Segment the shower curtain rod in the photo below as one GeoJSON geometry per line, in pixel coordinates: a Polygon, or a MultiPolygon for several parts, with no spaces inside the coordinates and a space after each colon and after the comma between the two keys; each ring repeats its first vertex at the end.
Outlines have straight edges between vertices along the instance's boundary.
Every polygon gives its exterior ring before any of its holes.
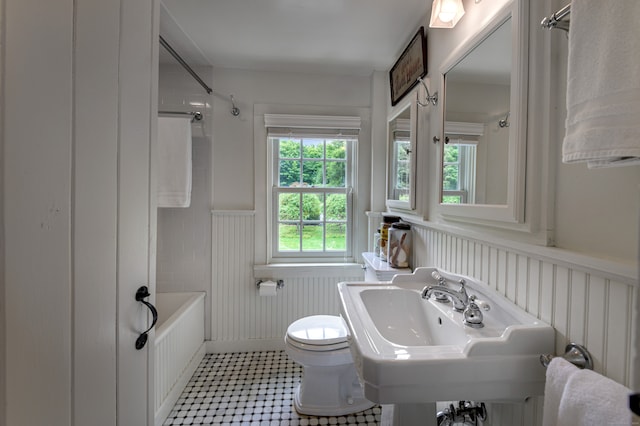
{"type": "Polygon", "coordinates": [[[569,3],[561,9],[556,12],[550,17],[546,17],[542,20],[541,25],[544,28],[551,29],[555,28],[567,31],[569,31],[570,24],[569,19],[565,19],[571,12],[571,4],[569,3]]]}
{"type": "Polygon", "coordinates": [[[208,86],[199,76],[183,59],[166,41],[162,36],[159,36],[160,43],[191,75],[206,91],[210,95],[214,90],[208,86]]]}

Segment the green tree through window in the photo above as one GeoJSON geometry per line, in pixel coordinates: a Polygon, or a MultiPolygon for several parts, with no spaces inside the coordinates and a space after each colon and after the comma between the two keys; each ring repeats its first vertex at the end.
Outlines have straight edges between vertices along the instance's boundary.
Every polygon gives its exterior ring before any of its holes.
{"type": "Polygon", "coordinates": [[[348,237],[349,199],[347,190],[348,176],[348,152],[350,140],[333,138],[277,137],[273,137],[274,151],[277,155],[277,194],[277,252],[293,254],[318,253],[338,253],[347,251],[348,237]]]}

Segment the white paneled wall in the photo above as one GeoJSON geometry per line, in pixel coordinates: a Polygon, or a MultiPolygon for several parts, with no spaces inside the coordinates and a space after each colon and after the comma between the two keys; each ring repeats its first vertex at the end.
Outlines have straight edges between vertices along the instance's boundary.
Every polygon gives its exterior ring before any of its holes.
{"type": "MultiPolygon", "coordinates": [[[[522,247],[506,247],[449,234],[436,229],[414,225],[414,264],[420,266],[436,266],[449,271],[478,278],[497,290],[519,306],[553,326],[556,331],[556,354],[562,354],[567,343],[574,342],[585,345],[594,358],[595,370],[627,386],[631,386],[632,364],[633,303],[636,279],[628,275],[628,270],[624,267],[619,271],[606,271],[585,262],[589,258],[580,258],[583,264],[559,259],[567,256],[554,257],[554,253],[561,253],[557,249],[534,247],[529,251],[522,247]]],[[[524,404],[492,404],[490,411],[492,415],[492,425],[541,425],[542,398],[533,398],[524,404]]]]}
{"type": "MultiPolygon", "coordinates": [[[[562,354],[567,343],[576,342],[586,346],[594,358],[595,370],[627,386],[631,386],[632,366],[633,303],[636,284],[635,274],[623,267],[618,270],[611,264],[604,266],[597,260],[549,248],[514,243],[507,245],[453,235],[428,225],[414,224],[414,266],[434,266],[480,279],[532,314],[551,324],[556,330],[556,353],[562,354]]],[[[253,277],[255,217],[252,211],[213,211],[212,216],[212,342],[209,351],[254,350],[281,345],[287,326],[297,318],[314,314],[337,314],[340,307],[335,283],[342,281],[357,281],[363,278],[357,274],[333,275],[311,274],[287,275],[284,289],[275,297],[259,297],[254,278],[280,278],[278,277],[253,277]]],[[[542,417],[542,397],[535,397],[522,404],[490,404],[491,425],[540,425],[542,417]]]]}
{"type": "Polygon", "coordinates": [[[339,314],[339,302],[336,284],[341,281],[356,281],[362,279],[362,274],[354,274],[342,276],[333,273],[328,276],[286,273],[285,286],[275,297],[259,297],[255,278],[282,278],[278,276],[268,277],[253,277],[254,245],[254,214],[250,211],[213,211],[212,216],[212,334],[210,350],[218,351],[237,350],[256,350],[266,347],[282,346],[284,334],[288,325],[295,320],[304,316],[316,314],[339,314]]]}

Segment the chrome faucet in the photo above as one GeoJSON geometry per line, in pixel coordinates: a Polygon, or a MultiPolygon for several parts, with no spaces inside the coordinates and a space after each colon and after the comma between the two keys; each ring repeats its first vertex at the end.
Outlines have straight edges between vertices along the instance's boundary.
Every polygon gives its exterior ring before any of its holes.
{"type": "MultiPolygon", "coordinates": [[[[446,286],[446,279],[436,270],[434,270],[431,274],[431,275],[437,282],[439,286],[446,286]]],[[[435,294],[435,298],[437,302],[444,303],[448,303],[449,301],[449,297],[445,294],[439,292],[435,294]]]]}
{"type": "Polygon", "coordinates": [[[463,313],[463,323],[468,326],[474,328],[480,328],[484,327],[483,320],[483,315],[480,308],[476,302],[476,296],[472,294],[469,298],[468,304],[463,313]]]}
{"type": "Polygon", "coordinates": [[[465,288],[465,280],[460,280],[459,282],[461,286],[459,291],[454,290],[442,284],[435,286],[426,286],[422,291],[422,299],[428,299],[432,294],[436,294],[436,301],[445,302],[449,299],[452,301],[454,309],[459,312],[463,312],[469,303],[469,297],[465,288]],[[444,296],[447,298],[440,297],[438,296],[444,296]]]}

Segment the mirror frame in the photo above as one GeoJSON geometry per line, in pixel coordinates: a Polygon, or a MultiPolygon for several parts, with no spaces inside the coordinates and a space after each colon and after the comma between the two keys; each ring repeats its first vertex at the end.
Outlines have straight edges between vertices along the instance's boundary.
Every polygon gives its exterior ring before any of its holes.
{"type": "Polygon", "coordinates": [[[387,208],[392,209],[408,210],[412,211],[416,209],[416,183],[417,157],[418,151],[417,147],[418,111],[417,107],[418,91],[414,88],[412,93],[408,94],[404,99],[395,105],[387,118],[387,150],[386,173],[386,204],[387,208]],[[410,169],[409,196],[409,201],[394,200],[390,198],[392,175],[394,168],[392,164],[393,158],[393,152],[390,123],[401,115],[409,107],[410,123],[410,144],[411,148],[410,169]]]}
{"type": "Polygon", "coordinates": [[[508,19],[512,18],[512,64],[510,102],[509,151],[507,203],[502,205],[472,204],[442,204],[443,181],[442,183],[443,167],[444,142],[440,144],[438,203],[441,215],[447,219],[485,224],[495,226],[507,226],[524,223],[525,217],[525,195],[527,135],[528,73],[528,15],[527,10],[520,0],[514,0],[509,2],[492,17],[481,29],[455,50],[443,63],[440,69],[440,89],[443,94],[439,114],[440,141],[445,141],[446,97],[446,73],[450,70],[508,19]]]}

